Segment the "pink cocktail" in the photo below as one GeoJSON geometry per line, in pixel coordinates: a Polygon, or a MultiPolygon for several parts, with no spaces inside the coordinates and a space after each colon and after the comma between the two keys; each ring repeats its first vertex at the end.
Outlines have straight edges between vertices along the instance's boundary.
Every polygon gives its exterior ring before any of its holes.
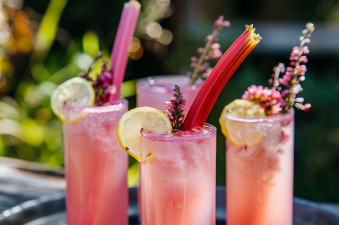
{"type": "Polygon", "coordinates": [[[227,138],[227,152],[226,157],[227,169],[227,225],[292,225],[293,188],[294,122],[294,113],[292,109],[289,113],[257,118],[251,118],[242,116],[238,116],[227,113],[224,116],[230,121],[225,125],[231,126],[236,129],[231,131],[237,135],[237,139],[227,138]],[[248,140],[249,145],[246,144],[241,146],[234,143],[234,140],[238,143],[242,140],[248,140]]]}
{"type": "MultiPolygon", "coordinates": [[[[167,75],[165,76],[159,76],[151,77],[140,79],[137,83],[137,107],[141,107],[146,106],[158,109],[158,110],[163,111],[166,109],[164,106],[165,101],[169,101],[173,94],[174,85],[178,85],[181,91],[185,97],[186,103],[185,111],[186,115],[203,84],[203,80],[197,80],[195,85],[190,86],[191,79],[187,76],[181,75],[167,75]]],[[[139,215],[141,215],[141,197],[140,188],[138,188],[138,205],[139,215]]],[[[139,172],[140,170],[140,163],[139,165],[139,172]]]]}
{"type": "Polygon", "coordinates": [[[141,168],[142,218],[142,225],[215,225],[216,204],[215,200],[216,182],[216,128],[210,125],[206,125],[201,129],[196,129],[196,132],[181,132],[170,134],[149,134],[142,131],[142,143],[143,147],[141,168]]]}
{"type": "Polygon", "coordinates": [[[165,110],[164,103],[165,101],[169,101],[173,94],[174,85],[178,85],[181,91],[185,97],[186,103],[186,108],[185,113],[187,113],[201,88],[203,84],[203,80],[198,80],[194,86],[190,86],[190,79],[188,76],[172,75],[174,76],[168,75],[170,76],[160,76],[144,78],[139,80],[137,84],[137,107],[141,107],[146,106],[158,109],[158,110],[163,111],[165,110]]]}
{"type": "Polygon", "coordinates": [[[66,116],[66,120],[64,125],[65,149],[65,161],[67,188],[66,187],[67,201],[67,225],[101,225],[105,224],[114,225],[128,225],[128,193],[127,180],[128,158],[126,153],[122,151],[116,135],[117,125],[121,117],[128,109],[128,102],[125,100],[119,100],[116,104],[102,107],[74,108],[67,106],[64,107],[66,116]],[[78,117],[80,114],[81,119],[69,125],[70,118],[78,117]]]}

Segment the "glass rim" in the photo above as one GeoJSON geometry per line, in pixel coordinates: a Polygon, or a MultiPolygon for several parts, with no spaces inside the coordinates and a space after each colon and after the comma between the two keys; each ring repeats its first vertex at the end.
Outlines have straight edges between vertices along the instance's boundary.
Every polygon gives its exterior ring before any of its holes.
{"type": "MultiPolygon", "coordinates": [[[[175,83],[169,83],[167,84],[171,84],[167,86],[160,86],[156,84],[158,83],[152,84],[150,84],[149,80],[152,79],[154,80],[179,78],[180,79],[185,79],[190,80],[190,78],[186,75],[157,75],[153,76],[149,76],[144,78],[139,79],[137,82],[137,89],[141,89],[145,91],[152,92],[154,92],[149,87],[145,87],[144,83],[148,83],[151,87],[157,88],[161,88],[166,90],[167,91],[173,92],[173,86],[170,86],[175,83]]],[[[193,85],[196,87],[195,89],[190,88],[186,88],[185,91],[186,92],[193,92],[197,91],[197,86],[198,87],[201,88],[204,83],[204,81],[200,79],[196,81],[197,82],[193,85]]],[[[181,86],[180,85],[179,81],[177,85],[178,85],[181,86]]],[[[182,88],[184,88],[185,87],[180,87],[182,88]]],[[[166,85],[167,82],[165,82],[166,85]]]]}
{"type": "Polygon", "coordinates": [[[152,133],[150,134],[143,132],[143,130],[140,131],[141,136],[148,139],[159,141],[173,142],[182,141],[189,141],[202,139],[212,135],[215,133],[216,133],[217,128],[210,124],[206,123],[205,122],[204,127],[207,127],[212,128],[205,133],[198,133],[197,135],[193,135],[173,136],[165,136],[170,134],[166,133],[152,133]]]}
{"type": "Polygon", "coordinates": [[[295,112],[293,108],[292,108],[285,114],[279,114],[271,116],[244,116],[236,115],[232,114],[227,111],[226,110],[225,116],[229,119],[236,121],[243,122],[253,122],[251,123],[260,122],[279,122],[289,120],[294,118],[295,112]]]}
{"type": "Polygon", "coordinates": [[[70,106],[66,104],[64,105],[64,109],[66,109],[66,110],[78,113],[93,114],[99,114],[117,111],[119,111],[124,108],[127,107],[128,107],[128,100],[124,99],[121,99],[114,101],[112,105],[102,106],[94,106],[78,107],[70,106]]]}

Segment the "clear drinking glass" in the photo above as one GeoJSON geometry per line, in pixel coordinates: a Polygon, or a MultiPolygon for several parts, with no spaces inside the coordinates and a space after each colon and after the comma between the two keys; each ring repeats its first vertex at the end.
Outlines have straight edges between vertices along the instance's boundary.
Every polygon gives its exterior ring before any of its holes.
{"type": "Polygon", "coordinates": [[[292,225],[293,187],[294,145],[294,111],[292,110],[286,114],[281,114],[273,116],[251,118],[242,116],[238,116],[227,113],[223,116],[227,117],[225,126],[234,128],[227,139],[226,153],[227,203],[227,225],[292,225]],[[248,144],[239,145],[243,139],[248,144]],[[233,135],[237,135],[235,139],[233,135]]]}
{"type": "Polygon", "coordinates": [[[64,125],[65,153],[65,163],[67,187],[66,192],[67,196],[66,200],[67,208],[67,224],[72,225],[100,225],[104,224],[117,225],[128,225],[128,193],[127,180],[128,158],[127,154],[122,150],[117,138],[116,132],[118,123],[121,117],[128,109],[128,100],[119,100],[113,105],[101,107],[75,108],[68,106],[64,107],[66,118],[64,125]],[[78,121],[71,123],[69,118],[74,118],[75,115],[81,117],[78,121]]]}
{"type": "Polygon", "coordinates": [[[167,110],[164,106],[164,102],[170,100],[174,93],[174,85],[178,85],[186,101],[186,108],[185,113],[187,113],[201,88],[203,84],[203,80],[198,80],[194,86],[190,86],[190,79],[188,76],[180,75],[169,75],[167,76],[161,76],[151,77],[140,79],[137,83],[137,107],[141,107],[146,106],[155,108],[161,111],[167,110]]]}
{"type": "Polygon", "coordinates": [[[216,220],[215,218],[216,208],[215,194],[216,190],[216,127],[206,124],[204,127],[196,132],[183,132],[171,134],[150,134],[142,131],[142,145],[143,147],[141,169],[142,219],[142,225],[214,225],[216,220]]]}
{"type": "MultiPolygon", "coordinates": [[[[190,86],[191,79],[185,75],[167,75],[163,76],[159,76],[151,77],[140,79],[137,83],[137,107],[141,107],[146,106],[158,109],[158,110],[163,111],[167,109],[164,106],[165,101],[169,101],[174,93],[173,89],[175,88],[174,85],[178,85],[186,101],[186,107],[184,113],[188,114],[188,112],[203,84],[203,80],[197,80],[194,86],[190,86]]],[[[140,183],[139,181],[138,196],[138,206],[139,216],[141,216],[141,194],[140,183]]],[[[139,172],[140,170],[140,163],[139,165],[139,172]]]]}

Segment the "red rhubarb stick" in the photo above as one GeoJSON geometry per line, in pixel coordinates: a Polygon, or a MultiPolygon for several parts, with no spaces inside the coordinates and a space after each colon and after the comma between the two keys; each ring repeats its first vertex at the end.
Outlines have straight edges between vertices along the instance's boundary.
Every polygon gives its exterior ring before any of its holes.
{"type": "Polygon", "coordinates": [[[251,26],[247,26],[245,31],[230,47],[218,62],[204,84],[197,96],[191,107],[183,124],[182,130],[189,130],[197,126],[203,126],[218,96],[225,85],[234,72],[246,57],[254,48],[260,41],[261,37],[254,33],[253,25],[249,25],[251,26]]]}
{"type": "Polygon", "coordinates": [[[116,93],[111,95],[109,101],[111,102],[115,100],[119,99],[121,84],[123,80],[127,64],[128,54],[129,47],[132,39],[137,21],[140,11],[141,6],[139,2],[134,0],[131,0],[127,3],[125,3],[120,22],[116,38],[114,44],[111,57],[111,68],[110,68],[113,73],[113,84],[116,89],[116,93]]]}
{"type": "Polygon", "coordinates": [[[113,48],[111,54],[111,65],[110,69],[113,73],[114,72],[118,56],[119,48],[120,48],[123,30],[125,26],[126,22],[126,19],[128,12],[127,8],[126,3],[125,3],[119,23],[118,29],[116,35],[113,45],[113,48]]]}

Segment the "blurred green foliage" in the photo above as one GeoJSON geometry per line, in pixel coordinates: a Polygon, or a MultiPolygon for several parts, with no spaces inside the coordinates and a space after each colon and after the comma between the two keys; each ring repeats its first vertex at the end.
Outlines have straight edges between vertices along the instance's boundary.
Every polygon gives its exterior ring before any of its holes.
{"type": "MultiPolygon", "coordinates": [[[[53,0],[48,1],[26,0],[23,10],[17,9],[2,8],[0,12],[21,15],[20,17],[8,17],[11,25],[12,38],[8,44],[1,44],[0,55],[0,155],[63,166],[63,135],[62,124],[53,114],[50,107],[50,95],[57,85],[85,70],[99,49],[104,50],[106,60],[108,60],[117,28],[124,0],[107,1],[53,0]],[[27,21],[28,16],[31,22],[27,21]]],[[[304,198],[319,201],[339,202],[339,162],[339,102],[336,97],[339,93],[339,79],[338,56],[313,55],[311,43],[308,67],[307,78],[303,84],[304,90],[301,94],[313,107],[306,113],[297,111],[295,123],[295,195],[304,198]]],[[[232,1],[228,3],[217,0],[207,1],[211,4],[204,10],[209,8],[213,17],[209,18],[203,11],[199,24],[199,33],[189,30],[175,30],[177,25],[182,23],[179,11],[180,2],[173,0],[173,15],[161,22],[162,26],[174,32],[174,42],[170,47],[162,46],[163,55],[156,54],[147,46],[155,46],[153,40],[140,40],[145,50],[142,59],[128,63],[122,95],[128,97],[130,109],[135,107],[135,79],[162,74],[185,74],[189,69],[189,59],[203,43],[203,39],[211,30],[210,26],[220,13],[224,14],[237,27],[246,24],[243,20],[250,21],[254,18],[258,20],[281,16],[282,19],[303,21],[306,16],[319,21],[326,21],[329,17],[333,22],[334,14],[322,6],[326,0],[320,1],[321,13],[313,14],[316,10],[311,3],[303,1],[307,7],[300,11],[303,2],[277,1],[290,12],[285,18],[282,14],[271,15],[264,9],[270,5],[268,1],[262,0],[252,4],[254,8],[248,7],[244,8],[244,1],[232,1]],[[213,2],[224,6],[212,5],[213,2]]],[[[268,55],[254,50],[239,68],[223,90],[214,107],[207,122],[216,125],[219,130],[218,118],[224,106],[233,100],[240,97],[250,84],[266,85],[272,69],[279,62],[288,63],[288,55],[268,55]]],[[[217,142],[217,184],[225,185],[225,137],[218,131],[217,142]]],[[[220,40],[223,52],[233,41],[234,35],[229,34],[228,29],[223,29],[220,40]]],[[[129,184],[134,186],[137,179],[135,161],[130,159],[131,168],[129,172],[131,179],[129,184]]]]}
{"type": "MultiPolygon", "coordinates": [[[[44,15],[42,16],[40,24],[36,32],[31,26],[28,18],[24,17],[21,21],[16,20],[6,21],[14,23],[11,30],[11,35],[15,38],[6,43],[2,43],[1,49],[3,50],[1,57],[2,61],[1,76],[7,80],[2,90],[1,106],[1,136],[0,151],[1,155],[34,161],[44,162],[55,165],[62,165],[63,161],[62,142],[62,128],[60,123],[52,114],[49,102],[50,95],[57,85],[53,80],[53,72],[57,68],[45,68],[45,58],[49,53],[50,49],[54,42],[59,21],[67,0],[53,0],[50,3],[44,15]],[[21,33],[15,30],[15,26],[20,25],[20,21],[23,25],[16,29],[30,30],[29,34],[31,43],[25,43],[32,46],[28,51],[23,51],[19,48],[15,51],[9,51],[9,43],[18,41],[15,37],[15,32],[21,33]],[[22,67],[16,67],[19,59],[22,67]],[[3,70],[6,67],[14,68],[11,70],[3,70]]],[[[6,6],[1,10],[3,14],[11,15],[11,13],[18,14],[25,14],[19,9],[11,9],[6,6]]],[[[65,80],[67,75],[59,80],[65,80]]]]}

